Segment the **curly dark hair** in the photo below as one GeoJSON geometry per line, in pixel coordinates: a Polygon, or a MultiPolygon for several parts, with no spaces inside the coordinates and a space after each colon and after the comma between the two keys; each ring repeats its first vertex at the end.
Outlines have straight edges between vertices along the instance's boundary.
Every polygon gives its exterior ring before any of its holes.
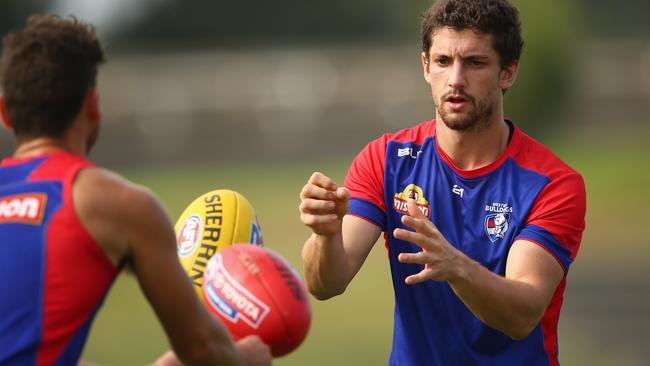
{"type": "Polygon", "coordinates": [[[30,15],[24,28],[3,37],[3,53],[0,65],[0,78],[7,112],[17,137],[30,138],[42,136],[60,137],[69,126],[82,107],[85,96],[95,86],[98,66],[104,59],[104,54],[93,27],[74,18],[62,18],[55,15],[30,15]]]}
{"type": "Polygon", "coordinates": [[[521,34],[521,25],[518,10],[506,0],[439,0],[428,9],[423,15],[421,31],[422,50],[427,56],[431,47],[432,34],[441,27],[449,27],[457,30],[470,29],[483,33],[492,35],[494,42],[494,47],[500,56],[501,67],[505,67],[519,60],[523,46],[523,40],[521,34]]]}

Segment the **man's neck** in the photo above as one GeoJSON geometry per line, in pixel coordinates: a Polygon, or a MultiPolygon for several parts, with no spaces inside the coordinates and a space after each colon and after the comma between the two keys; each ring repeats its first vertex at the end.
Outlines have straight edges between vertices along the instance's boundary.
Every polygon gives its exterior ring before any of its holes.
{"type": "Polygon", "coordinates": [[[19,141],[16,149],[14,153],[14,157],[19,158],[49,154],[59,152],[67,152],[84,157],[83,148],[80,146],[72,146],[71,144],[67,144],[64,139],[60,139],[48,137],[37,137],[29,140],[19,141]]]}
{"type": "Polygon", "coordinates": [[[451,160],[458,169],[465,170],[473,170],[482,168],[496,161],[506,148],[508,144],[508,138],[510,134],[510,126],[501,118],[496,120],[484,129],[480,131],[458,131],[448,128],[439,116],[436,120],[436,137],[439,146],[451,160]]]}

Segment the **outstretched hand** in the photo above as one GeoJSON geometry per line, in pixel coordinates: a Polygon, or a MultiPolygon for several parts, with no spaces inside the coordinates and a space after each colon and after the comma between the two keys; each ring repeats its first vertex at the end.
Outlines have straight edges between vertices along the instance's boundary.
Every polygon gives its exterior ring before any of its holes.
{"type": "Polygon", "coordinates": [[[428,280],[441,281],[447,281],[455,276],[459,268],[459,260],[462,253],[452,246],[444,237],[437,228],[418,208],[414,200],[410,199],[407,202],[409,215],[402,216],[402,223],[414,230],[414,231],[396,228],[393,233],[394,237],[401,240],[413,243],[423,250],[417,253],[402,253],[398,256],[398,260],[402,263],[411,263],[424,265],[424,269],[418,273],[407,277],[405,283],[411,285],[423,282],[428,280]]]}

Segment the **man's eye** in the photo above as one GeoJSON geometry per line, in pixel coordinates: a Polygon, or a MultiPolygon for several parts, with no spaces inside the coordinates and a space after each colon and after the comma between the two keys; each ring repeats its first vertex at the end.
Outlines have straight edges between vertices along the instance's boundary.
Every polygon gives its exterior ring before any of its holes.
{"type": "Polygon", "coordinates": [[[450,60],[446,58],[439,58],[434,61],[439,65],[448,65],[450,64],[450,60]]]}

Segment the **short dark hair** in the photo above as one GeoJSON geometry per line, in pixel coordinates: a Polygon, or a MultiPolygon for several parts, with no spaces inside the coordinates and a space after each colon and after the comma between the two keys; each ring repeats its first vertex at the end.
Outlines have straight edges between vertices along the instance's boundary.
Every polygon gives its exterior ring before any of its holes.
{"type": "Polygon", "coordinates": [[[520,59],[523,43],[521,32],[521,25],[518,10],[506,0],[439,0],[423,14],[421,31],[422,51],[428,56],[431,45],[433,33],[439,28],[448,27],[458,30],[469,29],[479,32],[492,35],[495,49],[500,56],[502,68],[520,59]]]}
{"type": "Polygon", "coordinates": [[[42,136],[59,137],[65,132],[81,108],[88,91],[95,86],[98,65],[104,61],[104,54],[93,27],[72,17],[62,18],[56,15],[30,15],[24,28],[3,37],[3,53],[0,65],[0,78],[7,112],[16,136],[30,138],[42,136]]]}

